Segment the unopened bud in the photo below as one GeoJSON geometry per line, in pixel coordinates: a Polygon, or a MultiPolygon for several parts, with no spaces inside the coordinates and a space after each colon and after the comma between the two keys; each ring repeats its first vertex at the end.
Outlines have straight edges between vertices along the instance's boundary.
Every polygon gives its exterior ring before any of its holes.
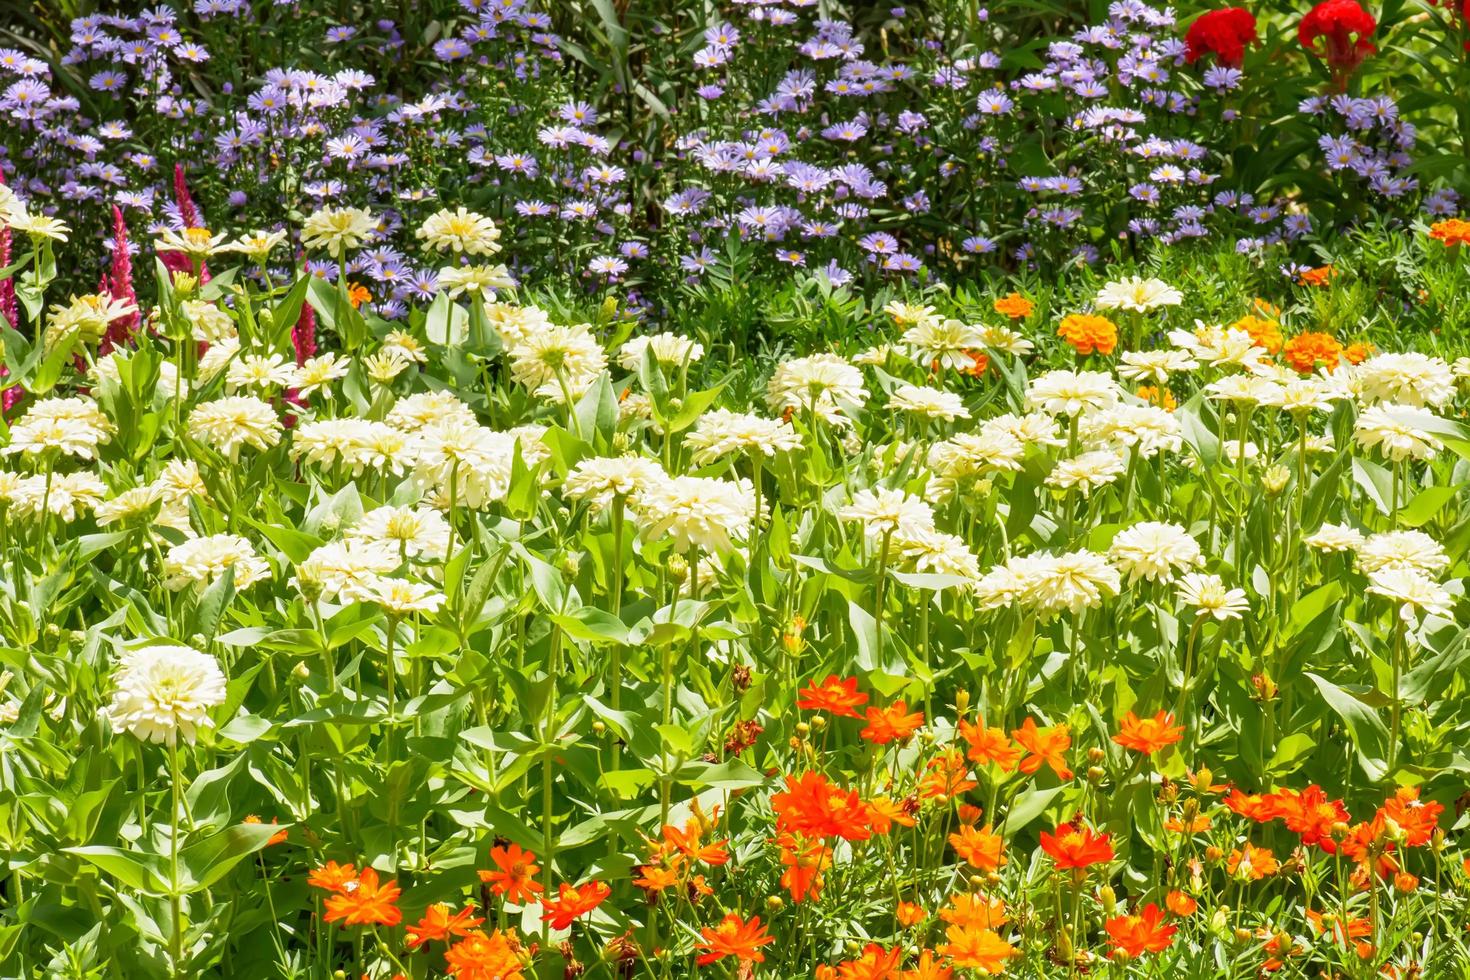
{"type": "Polygon", "coordinates": [[[785,904],[784,900],[779,895],[771,895],[766,898],[765,904],[768,910],[774,913],[782,909],[785,904]]]}
{"type": "Polygon", "coordinates": [[[1267,495],[1273,497],[1279,495],[1285,488],[1290,479],[1290,471],[1284,466],[1277,464],[1267,468],[1262,475],[1262,483],[1267,495]]]}
{"type": "Polygon", "coordinates": [[[1116,895],[1114,889],[1108,885],[1104,885],[1097,891],[1097,897],[1102,909],[1104,915],[1110,917],[1113,915],[1116,907],[1116,895]]]}
{"type": "Polygon", "coordinates": [[[970,704],[970,692],[966,689],[961,689],[956,693],[955,700],[956,713],[958,717],[964,717],[970,704]]]}
{"type": "Polygon", "coordinates": [[[1100,782],[1106,777],[1106,772],[1103,768],[1096,766],[1088,767],[1086,774],[1088,781],[1095,784],[1100,782]]]}
{"type": "Polygon", "coordinates": [[[1095,765],[1104,761],[1106,757],[1106,752],[1100,747],[1094,746],[1088,750],[1088,760],[1095,765]]]}

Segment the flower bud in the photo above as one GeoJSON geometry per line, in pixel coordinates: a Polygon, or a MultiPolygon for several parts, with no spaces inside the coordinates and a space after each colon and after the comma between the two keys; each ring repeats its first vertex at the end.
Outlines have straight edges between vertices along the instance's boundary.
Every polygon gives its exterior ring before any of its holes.
{"type": "Polygon", "coordinates": [[[969,706],[971,697],[970,692],[966,689],[961,689],[956,693],[955,700],[955,705],[957,717],[964,717],[969,706]]]}
{"type": "Polygon", "coordinates": [[[786,905],[781,896],[775,895],[771,895],[766,898],[765,904],[768,910],[773,913],[781,910],[786,905]]]}
{"type": "Polygon", "coordinates": [[[810,723],[812,730],[819,732],[824,731],[828,723],[825,715],[817,714],[812,719],[810,723]]]}
{"type": "Polygon", "coordinates": [[[1098,890],[1097,897],[1102,909],[1104,916],[1110,917],[1114,915],[1116,904],[1116,895],[1114,889],[1109,885],[1104,885],[1098,890]]]}
{"type": "Polygon", "coordinates": [[[1274,497],[1279,495],[1285,488],[1290,479],[1290,471],[1284,466],[1277,464],[1267,468],[1262,475],[1262,484],[1268,496],[1274,497]]]}
{"type": "Polygon", "coordinates": [[[1086,776],[1089,782],[1096,784],[1101,782],[1106,777],[1106,772],[1103,768],[1096,766],[1092,766],[1087,769],[1086,776]]]}
{"type": "Polygon", "coordinates": [[[1103,762],[1106,757],[1106,752],[1100,747],[1094,746],[1088,750],[1088,760],[1095,765],[1103,762]]]}

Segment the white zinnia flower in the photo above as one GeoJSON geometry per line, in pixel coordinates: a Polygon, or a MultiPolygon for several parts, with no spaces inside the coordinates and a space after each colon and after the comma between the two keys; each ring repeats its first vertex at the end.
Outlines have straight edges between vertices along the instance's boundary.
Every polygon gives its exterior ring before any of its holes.
{"type": "Polygon", "coordinates": [[[306,597],[333,600],[340,596],[350,601],[360,601],[371,595],[372,588],[377,579],[394,571],[402,562],[398,549],[386,542],[357,539],[347,539],[318,547],[296,566],[294,584],[306,597]]]}
{"type": "Polygon", "coordinates": [[[1040,410],[1054,416],[1075,416],[1085,412],[1109,407],[1119,401],[1123,393],[1113,378],[1105,372],[1056,370],[1037,377],[1028,386],[1024,403],[1028,410],[1040,410]]]}
{"type": "Polygon", "coordinates": [[[606,368],[607,360],[604,350],[590,332],[587,324],[571,327],[554,325],[531,334],[509,351],[513,379],[540,397],[561,403],[569,393],[573,397],[586,390],[606,368]]]}
{"type": "Polygon", "coordinates": [[[1098,450],[1083,453],[1075,457],[1060,460],[1046,478],[1046,485],[1064,490],[1079,489],[1084,497],[1089,496],[1093,489],[1109,484],[1124,473],[1124,459],[1119,453],[1109,450],[1098,450]]]}
{"type": "Polygon", "coordinates": [[[802,438],[788,422],[717,408],[700,417],[694,429],[685,437],[684,444],[694,450],[694,464],[704,466],[737,452],[759,452],[770,458],[778,452],[794,451],[802,446],[802,438]]]}
{"type": "Polygon", "coordinates": [[[1364,542],[1364,534],[1348,525],[1325,523],[1315,532],[1305,537],[1302,542],[1310,547],[1327,552],[1355,551],[1364,542]]]}
{"type": "Polygon", "coordinates": [[[193,584],[209,585],[223,575],[226,569],[232,569],[235,588],[242,589],[270,575],[269,563],[258,556],[245,538],[231,534],[217,534],[187,540],[171,547],[164,557],[163,568],[165,587],[176,591],[193,584]]]}
{"type": "Polygon", "coordinates": [[[902,343],[915,350],[918,355],[916,359],[926,366],[936,363],[943,369],[960,370],[971,367],[974,362],[967,352],[984,347],[984,338],[979,328],[954,319],[925,318],[907,329],[901,337],[902,343]]]}
{"type": "Polygon", "coordinates": [[[191,413],[188,420],[188,434],[220,452],[232,461],[237,461],[241,447],[249,446],[259,450],[270,448],[279,442],[283,429],[282,423],[272,406],[262,399],[251,396],[229,396],[198,405],[191,413]]]}
{"type": "Polygon", "coordinates": [[[1159,307],[1179,305],[1183,300],[1183,295],[1177,289],[1158,279],[1133,276],[1126,279],[1110,282],[1103,286],[1094,301],[1095,308],[1102,310],[1122,309],[1139,312],[1148,312],[1159,307]]]}
{"type": "Polygon", "coordinates": [[[707,553],[723,553],[734,549],[736,542],[745,538],[755,517],[754,487],[748,480],[733,481],[692,476],[679,476],[648,484],[635,500],[635,511],[647,539],[672,538],[678,550],[687,551],[696,548],[707,553]]]}
{"type": "Polygon", "coordinates": [[[861,490],[854,494],[850,504],[840,509],[837,515],[841,520],[862,522],[865,535],[872,541],[900,531],[910,535],[933,529],[933,511],[928,503],[901,490],[878,488],[861,490]]]}
{"type": "Polygon", "coordinates": [[[1436,574],[1448,567],[1451,561],[1444,548],[1427,534],[1416,530],[1380,532],[1369,536],[1357,548],[1357,565],[1366,575],[1387,568],[1406,568],[1426,574],[1436,574]]]}
{"type": "Polygon", "coordinates": [[[301,237],[302,245],[309,250],[323,248],[334,258],[340,259],[347,251],[355,249],[365,242],[377,227],[377,221],[369,211],[359,208],[337,208],[327,207],[312,213],[304,222],[301,237]]]}
{"type": "Polygon", "coordinates": [[[1063,554],[1039,556],[1036,565],[1031,567],[1026,600],[1044,615],[1066,610],[1076,614],[1085,609],[1099,606],[1103,599],[1117,595],[1121,584],[1119,572],[1103,556],[1090,551],[1082,550],[1063,554]]]}
{"type": "Polygon", "coordinates": [[[436,511],[422,506],[414,507],[385,505],[367,512],[347,534],[349,539],[386,544],[408,556],[440,560],[446,557],[449,541],[449,527],[444,517],[436,511]]]}
{"type": "Polygon", "coordinates": [[[1182,527],[1169,523],[1149,521],[1136,524],[1118,533],[1113,539],[1107,555],[1127,577],[1130,583],[1143,579],[1156,582],[1167,582],[1172,580],[1175,574],[1201,564],[1203,559],[1199,543],[1182,527]]]}
{"type": "Polygon", "coordinates": [[[970,414],[959,394],[926,386],[905,385],[897,386],[890,397],[889,406],[892,410],[909,412],[921,416],[952,421],[958,418],[969,418],[970,414]]]}
{"type": "Polygon", "coordinates": [[[657,462],[638,455],[627,455],[619,457],[590,457],[580,460],[573,468],[563,483],[562,491],[564,496],[572,500],[587,501],[594,512],[600,512],[620,497],[626,501],[634,498],[646,488],[667,479],[667,475],[657,462]]]}
{"type": "Polygon", "coordinates": [[[1428,409],[1396,404],[1376,404],[1364,410],[1357,418],[1354,433],[1355,442],[1365,449],[1378,448],[1388,459],[1397,462],[1407,459],[1430,460],[1444,448],[1444,443],[1430,430],[1444,421],[1428,409]]]}
{"type": "Polygon", "coordinates": [[[1249,602],[1243,589],[1227,589],[1222,579],[1217,575],[1192,572],[1182,575],[1177,585],[1177,594],[1181,602],[1196,609],[1199,616],[1210,616],[1220,621],[1240,618],[1242,614],[1249,609],[1249,602]]]}
{"type": "Polygon", "coordinates": [[[1416,352],[1378,354],[1356,366],[1352,372],[1351,385],[1363,403],[1387,402],[1418,407],[1439,407],[1452,400],[1455,394],[1455,376],[1452,367],[1440,358],[1416,352]]]}
{"type": "Polygon", "coordinates": [[[861,371],[839,356],[831,354],[818,354],[779,363],[767,385],[766,403],[773,411],[784,412],[788,410],[801,413],[814,410],[817,417],[829,424],[850,425],[850,416],[863,406],[868,397],[861,371]]]}
{"type": "Polygon", "coordinates": [[[664,368],[682,368],[685,364],[699,361],[704,356],[704,349],[702,345],[686,337],[667,332],[651,336],[634,337],[625,342],[619,350],[618,361],[619,366],[630,371],[636,371],[641,363],[645,351],[650,351],[654,360],[664,368]]]}
{"type": "Polygon", "coordinates": [[[1383,567],[1370,572],[1367,592],[1384,597],[1400,605],[1400,616],[1405,622],[1412,623],[1416,620],[1416,610],[1453,620],[1453,598],[1443,586],[1419,571],[1403,567],[1383,567]]]}
{"type": "Polygon", "coordinates": [[[417,230],[415,235],[437,250],[474,255],[492,255],[501,250],[499,242],[500,232],[491,219],[461,206],[455,210],[443,209],[429,216],[417,230]]]}
{"type": "Polygon", "coordinates": [[[1158,385],[1166,384],[1171,374],[1193,371],[1199,364],[1184,351],[1164,348],[1146,351],[1126,351],[1120,354],[1117,372],[1120,377],[1134,381],[1148,381],[1158,385]]]}
{"type": "Polygon", "coordinates": [[[368,585],[363,600],[374,602],[385,610],[390,616],[400,617],[412,612],[435,613],[441,608],[446,600],[445,595],[429,585],[391,577],[379,577],[368,585]]]}
{"type": "Polygon", "coordinates": [[[114,730],[129,732],[141,740],[172,745],[180,739],[192,744],[198,728],[213,727],[209,710],[225,702],[226,679],[214,658],[188,647],[176,645],[151,645],[125,652],[115,677],[116,689],[105,712],[114,730]]]}

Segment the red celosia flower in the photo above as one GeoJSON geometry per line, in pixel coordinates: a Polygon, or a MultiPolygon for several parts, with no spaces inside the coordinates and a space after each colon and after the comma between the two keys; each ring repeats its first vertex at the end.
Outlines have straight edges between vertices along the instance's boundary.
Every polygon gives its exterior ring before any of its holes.
{"type": "Polygon", "coordinates": [[[728,913],[718,926],[701,928],[702,941],[695,943],[695,949],[703,951],[696,961],[698,966],[704,966],[731,955],[742,963],[764,962],[764,955],[759,948],[775,942],[775,938],[768,935],[758,916],[744,922],[736,913],[728,913]]]}
{"type": "Polygon", "coordinates": [[[1113,737],[1113,741],[1123,747],[1149,755],[1181,740],[1184,727],[1173,725],[1173,715],[1161,710],[1151,718],[1141,719],[1132,711],[1127,712],[1120,722],[1120,732],[1113,737]]]}
{"type": "MultiPolygon", "coordinates": [[[[126,224],[121,209],[116,205],[112,205],[114,235],[111,268],[106,281],[106,292],[116,301],[137,305],[137,299],[132,280],[131,259],[126,224]]],[[[106,354],[116,347],[124,346],[129,342],[140,321],[140,314],[135,311],[110,322],[99,344],[99,354],[106,354]]]]}
{"type": "Polygon", "coordinates": [[[1368,55],[1376,52],[1377,48],[1369,39],[1377,27],[1376,19],[1356,0],[1325,0],[1312,9],[1301,21],[1298,31],[1299,42],[1310,51],[1320,54],[1339,77],[1345,79],[1368,55]],[[1325,40],[1325,50],[1319,51],[1315,43],[1319,37],[1325,40]]]}
{"type": "Polygon", "coordinates": [[[1108,834],[1097,834],[1090,828],[1079,822],[1060,824],[1053,835],[1044,831],[1040,835],[1041,849],[1051,857],[1058,869],[1084,869],[1094,864],[1112,861],[1114,854],[1108,834]]]}
{"type": "Polygon", "coordinates": [[[1155,903],[1150,903],[1134,915],[1122,915],[1109,919],[1105,924],[1110,943],[1114,946],[1114,955],[1122,953],[1131,958],[1136,958],[1147,952],[1162,952],[1170,946],[1178,927],[1164,923],[1164,912],[1155,903]]]}
{"type": "Polygon", "coordinates": [[[611,893],[610,887],[603,882],[593,881],[574,888],[564,882],[560,885],[558,898],[549,900],[544,897],[540,899],[543,910],[542,919],[548,921],[553,929],[567,929],[572,922],[596,909],[611,893]]]}
{"type": "Polygon", "coordinates": [[[857,678],[843,679],[830,674],[820,685],[814,683],[799,691],[798,708],[806,710],[824,711],[839,717],[860,717],[855,709],[868,703],[868,695],[857,692],[857,678]]]}
{"type": "Polygon", "coordinates": [[[1186,34],[1186,59],[1191,65],[1206,54],[1215,54],[1218,64],[1239,69],[1243,60],[1245,47],[1256,40],[1256,18],[1243,7],[1229,7],[1204,13],[1192,23],[1186,34]]]}
{"type": "Polygon", "coordinates": [[[428,942],[448,940],[452,937],[465,937],[486,920],[474,916],[475,909],[471,904],[456,912],[452,912],[448,903],[436,903],[427,907],[420,921],[407,927],[408,949],[414,949],[428,942]]]}
{"type": "Polygon", "coordinates": [[[878,745],[885,745],[895,741],[905,741],[924,723],[924,716],[922,712],[908,713],[906,701],[898,700],[887,708],[867,707],[866,714],[868,725],[858,734],[864,739],[878,745]]]}
{"type": "Polygon", "coordinates": [[[355,882],[345,882],[338,892],[327,897],[325,905],[325,918],[327,922],[343,921],[348,925],[375,925],[396,926],[402,920],[402,914],[395,904],[400,894],[400,889],[396,882],[380,883],[377,871],[369,866],[362,871],[355,882]]]}
{"type": "MultiPolygon", "coordinates": [[[[19,328],[18,306],[13,277],[7,277],[0,281],[0,314],[14,330],[19,328]]],[[[11,264],[11,232],[8,225],[0,225],[0,269],[11,264]]],[[[5,185],[3,170],[0,170],[0,187],[5,185]]],[[[18,387],[5,390],[7,395],[12,391],[19,391],[18,387]]],[[[9,409],[9,403],[4,406],[9,409]]]]}

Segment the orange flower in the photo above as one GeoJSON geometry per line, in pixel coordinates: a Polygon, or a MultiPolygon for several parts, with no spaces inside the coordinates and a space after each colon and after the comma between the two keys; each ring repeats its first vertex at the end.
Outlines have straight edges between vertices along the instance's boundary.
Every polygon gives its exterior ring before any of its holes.
{"type": "Polygon", "coordinates": [[[1288,789],[1279,790],[1276,795],[1281,816],[1289,829],[1299,834],[1304,845],[1318,844],[1327,853],[1334,853],[1335,845],[1330,835],[1333,824],[1350,822],[1350,816],[1340,800],[1329,800],[1320,786],[1313,784],[1299,793],[1288,789]]]}
{"type": "Polygon", "coordinates": [[[1164,912],[1155,903],[1150,903],[1134,915],[1120,915],[1106,921],[1105,927],[1109,935],[1109,941],[1114,947],[1114,955],[1121,953],[1131,958],[1136,958],[1148,952],[1162,952],[1170,946],[1178,927],[1164,923],[1164,912]]]}
{"type": "Polygon", "coordinates": [[[678,881],[678,875],[676,869],[663,867],[656,865],[647,865],[640,868],[641,873],[640,877],[634,879],[633,884],[637,887],[651,894],[655,894],[675,885],[678,881]]]}
{"type": "Polygon", "coordinates": [[[1111,740],[1125,748],[1146,754],[1152,754],[1181,740],[1184,727],[1173,725],[1174,717],[1169,713],[1160,709],[1151,719],[1141,719],[1132,711],[1127,712],[1120,722],[1120,732],[1111,740]]]}
{"type": "Polygon", "coordinates": [[[962,369],[963,374],[974,377],[981,377],[989,367],[989,358],[987,353],[975,350],[968,350],[963,353],[971,359],[972,364],[962,369]]]}
{"type": "Polygon", "coordinates": [[[1037,772],[1043,762],[1051,768],[1061,780],[1070,780],[1074,774],[1068,767],[1063,753],[1072,745],[1067,724],[1059,724],[1047,729],[1038,729],[1034,720],[1028,717],[1019,729],[1011,731],[1012,738],[1029,754],[1019,764],[1020,771],[1028,775],[1037,772]]]}
{"type": "Polygon", "coordinates": [[[808,899],[819,900],[825,870],[831,865],[832,850],[819,841],[809,844],[801,842],[791,835],[784,835],[778,842],[781,847],[781,861],[785,868],[780,879],[781,886],[787,889],[793,901],[799,903],[808,899]]]}
{"type": "Polygon", "coordinates": [[[892,980],[902,955],[902,947],[896,946],[889,950],[876,943],[869,943],[865,947],[861,956],[857,959],[839,964],[838,971],[839,980],[892,980]]]}
{"type": "MultiPolygon", "coordinates": [[[[268,838],[266,846],[275,846],[286,842],[288,838],[288,830],[280,830],[273,834],[268,838]]],[[[246,824],[261,824],[262,822],[260,817],[256,815],[249,815],[242,821],[246,824]]],[[[274,825],[278,824],[278,818],[272,818],[271,824],[274,825]]]]}
{"type": "Polygon", "coordinates": [[[1400,787],[1377,813],[1386,820],[1392,820],[1404,831],[1404,846],[1417,847],[1428,844],[1438,824],[1438,820],[1445,808],[1434,801],[1420,802],[1418,787],[1400,787]]]}
{"type": "Polygon", "coordinates": [[[983,810],[979,807],[968,804],[961,804],[956,807],[956,815],[961,824],[971,826],[975,825],[983,814],[983,810]]]}
{"type": "Polygon", "coordinates": [[[1319,365],[1330,371],[1337,369],[1339,358],[1343,352],[1343,347],[1338,341],[1326,333],[1318,332],[1305,332],[1294,337],[1285,344],[1282,352],[1283,356],[1294,369],[1303,374],[1313,373],[1319,365]]]}
{"type": "MultiPolygon", "coordinates": [[[[905,802],[892,800],[885,796],[873,798],[867,802],[869,823],[873,833],[887,834],[894,824],[906,827],[914,827],[916,822],[910,811],[909,805],[905,802]]],[[[917,807],[916,799],[913,806],[917,807]]]]}
{"type": "Polygon", "coordinates": [[[565,882],[560,884],[558,898],[549,900],[542,896],[539,900],[543,910],[542,919],[548,921],[553,929],[566,929],[576,920],[596,909],[610,895],[611,889],[607,884],[593,880],[574,889],[565,882]]]}
{"type": "Polygon", "coordinates": [[[371,300],[372,296],[368,289],[362,285],[357,283],[350,283],[347,292],[348,299],[354,309],[360,308],[363,303],[371,300]]]}
{"type": "Polygon", "coordinates": [[[969,769],[963,755],[958,750],[944,752],[929,761],[926,767],[928,771],[919,786],[920,795],[926,799],[952,799],[978,786],[977,782],[969,778],[969,769]]]}
{"type": "Polygon", "coordinates": [[[993,931],[986,929],[977,929],[960,926],[951,926],[946,932],[947,943],[937,951],[951,958],[956,967],[972,969],[988,974],[999,974],[1003,972],[1007,961],[1017,955],[1017,950],[993,931]]]}
{"type": "Polygon", "coordinates": [[[1004,840],[998,835],[991,832],[991,828],[988,824],[984,829],[977,830],[973,827],[967,826],[960,828],[959,832],[949,836],[949,842],[959,857],[980,871],[993,872],[1008,862],[1004,852],[1004,840]]]}
{"type": "Polygon", "coordinates": [[[995,764],[1002,772],[1008,772],[1016,767],[1023,753],[1012,745],[1003,729],[984,726],[983,721],[976,725],[962,719],[959,723],[959,733],[968,745],[967,756],[972,762],[995,764]]]}
{"type": "Polygon", "coordinates": [[[1179,406],[1176,399],[1170,389],[1147,385],[1142,385],[1137,389],[1136,394],[1141,400],[1158,406],[1168,411],[1173,411],[1179,406]]]}
{"type": "Polygon", "coordinates": [[[701,826],[697,820],[691,820],[683,831],[671,825],[666,825],[662,831],[664,841],[692,860],[711,866],[722,866],[730,860],[726,841],[717,841],[704,845],[700,844],[701,834],[701,826]]]}
{"type": "Polygon", "coordinates": [[[1064,340],[1080,355],[1087,356],[1095,352],[1109,356],[1115,349],[1118,338],[1116,325],[1105,317],[1086,314],[1073,314],[1063,318],[1056,333],[1064,340]]]}
{"type": "Polygon", "coordinates": [[[870,811],[861,801],[856,791],[845,791],[831,783],[819,772],[807,772],[798,776],[785,776],[786,790],[772,795],[771,804],[777,816],[778,831],[800,834],[812,838],[837,836],[850,841],[867,840],[872,834],[870,811]]]}
{"type": "Polygon", "coordinates": [[[951,896],[949,904],[939,912],[939,919],[951,925],[974,929],[998,929],[1009,921],[1004,901],[998,896],[984,896],[978,893],[957,892],[951,896]]]}
{"type": "Polygon", "coordinates": [[[490,935],[477,931],[471,932],[445,952],[446,972],[458,980],[524,980],[524,965],[513,935],[497,931],[490,935]]]}
{"type": "Polygon", "coordinates": [[[1343,352],[1343,357],[1351,364],[1356,365],[1361,363],[1377,351],[1372,344],[1364,342],[1356,342],[1347,346],[1343,352]]]}
{"type": "Polygon", "coordinates": [[[1270,849],[1257,847],[1247,842],[1240,848],[1232,850],[1227,860],[1227,873],[1233,876],[1238,875],[1243,880],[1256,881],[1266,876],[1274,874],[1281,868],[1279,862],[1270,849]]]}
{"type": "Polygon", "coordinates": [[[1268,319],[1251,315],[1247,315],[1230,324],[1230,329],[1240,330],[1249,334],[1254,345],[1262,348],[1273,355],[1281,350],[1283,343],[1283,337],[1278,324],[1274,319],[1268,319]]]}
{"type": "Polygon", "coordinates": [[[746,922],[734,913],[728,913],[717,927],[703,927],[700,931],[703,940],[694,944],[695,949],[704,951],[696,960],[697,966],[704,966],[726,957],[732,956],[742,963],[764,962],[764,956],[760,948],[775,942],[774,938],[769,935],[757,915],[746,922]]]}
{"type": "Polygon", "coordinates": [[[1463,244],[1470,244],[1470,221],[1463,220],[1458,218],[1451,218],[1432,224],[1429,234],[1430,238],[1441,241],[1447,248],[1463,244]]]}
{"type": "Polygon", "coordinates": [[[427,942],[466,936],[486,920],[474,917],[474,905],[467,905],[458,912],[451,912],[451,906],[445,903],[436,903],[427,907],[419,923],[407,927],[408,949],[414,949],[427,942]]]}
{"type": "Polygon", "coordinates": [[[337,893],[328,896],[325,905],[325,921],[330,922],[343,921],[348,925],[378,925],[395,926],[402,920],[402,914],[395,904],[401,891],[395,881],[380,885],[377,871],[370,867],[362,870],[355,882],[345,883],[337,893]]]}
{"type": "Polygon", "coordinates": [[[1187,833],[1192,835],[1203,833],[1209,830],[1212,824],[1211,817],[1201,814],[1195,816],[1186,824],[1183,819],[1175,817],[1168,818],[1164,823],[1164,829],[1169,832],[1183,834],[1187,833]]]}
{"type": "Polygon", "coordinates": [[[512,843],[505,846],[494,847],[490,852],[490,859],[496,866],[496,870],[481,870],[477,873],[481,881],[490,884],[492,893],[504,896],[506,901],[518,904],[527,904],[544,890],[544,885],[535,879],[540,870],[536,863],[536,854],[522,849],[517,845],[512,843]]]}
{"type": "Polygon", "coordinates": [[[1031,315],[1035,306],[1031,301],[1017,292],[1012,292],[1005,296],[997,299],[993,303],[994,311],[1011,319],[1023,319],[1031,315]]]}
{"type": "Polygon", "coordinates": [[[358,876],[354,864],[339,865],[334,861],[328,861],[325,865],[310,872],[307,879],[309,885],[332,892],[342,892],[347,884],[355,882],[358,876]]]}
{"type": "MultiPolygon", "coordinates": [[[[1331,930],[1336,941],[1341,943],[1348,939],[1355,939],[1371,935],[1374,930],[1371,921],[1365,917],[1349,917],[1345,922],[1341,915],[1336,915],[1331,930]]],[[[1327,930],[1323,913],[1308,909],[1306,916],[1314,931],[1320,935],[1327,930]]]]}
{"type": "Polygon", "coordinates": [[[797,708],[808,710],[825,711],[837,717],[860,717],[855,709],[868,703],[869,697],[856,691],[858,682],[856,678],[843,679],[830,674],[820,685],[813,683],[798,692],[797,708]]]}
{"type": "Polygon", "coordinates": [[[1198,902],[1191,896],[1180,890],[1172,890],[1167,894],[1165,903],[1168,910],[1175,915],[1182,917],[1188,917],[1194,914],[1198,907],[1198,902]]]}
{"type": "Polygon", "coordinates": [[[941,964],[935,960],[933,951],[926,949],[921,952],[919,961],[914,969],[902,971],[897,974],[897,980],[952,980],[953,972],[950,968],[941,964]]]}
{"type": "Polygon", "coordinates": [[[1227,808],[1240,815],[1260,823],[1266,823],[1281,815],[1281,810],[1278,798],[1271,794],[1246,794],[1236,789],[1232,789],[1224,801],[1227,808]]]}
{"type": "Polygon", "coordinates": [[[897,700],[887,708],[867,707],[866,714],[868,725],[858,733],[864,739],[876,745],[885,745],[895,741],[904,742],[924,723],[924,716],[922,712],[908,713],[905,700],[897,700]]]}
{"type": "Polygon", "coordinates": [[[1053,858],[1055,865],[1058,869],[1085,869],[1093,864],[1110,862],[1114,855],[1109,833],[1098,835],[1090,828],[1080,822],[1060,824],[1053,835],[1043,831],[1040,835],[1041,849],[1053,858]]]}
{"type": "Polygon", "coordinates": [[[1329,264],[1324,266],[1305,270],[1299,274],[1299,284],[1316,287],[1325,286],[1338,274],[1334,266],[1329,264]]]}
{"type": "Polygon", "coordinates": [[[928,914],[922,906],[911,902],[900,901],[897,905],[895,912],[895,917],[900,926],[907,928],[920,924],[928,918],[928,914]]]}

